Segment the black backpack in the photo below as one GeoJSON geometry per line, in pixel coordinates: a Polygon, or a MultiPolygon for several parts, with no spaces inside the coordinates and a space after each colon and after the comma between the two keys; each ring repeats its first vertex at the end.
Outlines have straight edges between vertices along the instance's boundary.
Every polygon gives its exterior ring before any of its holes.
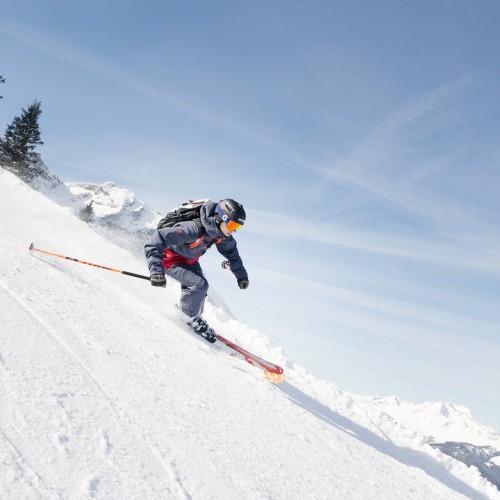
{"type": "Polygon", "coordinates": [[[176,206],[176,207],[167,213],[158,223],[157,229],[161,229],[167,227],[171,227],[180,222],[195,220],[201,231],[202,227],[200,217],[200,211],[202,206],[211,200],[207,199],[195,200],[191,200],[176,206]]]}

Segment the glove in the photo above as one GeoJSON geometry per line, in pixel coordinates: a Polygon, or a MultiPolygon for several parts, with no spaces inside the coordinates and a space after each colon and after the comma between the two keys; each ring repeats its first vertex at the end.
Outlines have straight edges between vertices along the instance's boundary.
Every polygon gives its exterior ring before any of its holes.
{"type": "Polygon", "coordinates": [[[238,285],[240,289],[247,289],[249,285],[249,281],[248,278],[242,278],[238,279],[238,285]]]}
{"type": "Polygon", "coordinates": [[[165,288],[166,286],[166,280],[165,275],[161,274],[155,274],[150,277],[150,282],[152,286],[165,288]]]}

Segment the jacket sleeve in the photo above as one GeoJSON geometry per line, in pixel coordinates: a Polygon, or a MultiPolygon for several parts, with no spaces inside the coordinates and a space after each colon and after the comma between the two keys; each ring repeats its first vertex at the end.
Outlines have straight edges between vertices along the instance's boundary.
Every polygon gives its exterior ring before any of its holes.
{"type": "Polygon", "coordinates": [[[232,237],[228,237],[216,245],[219,252],[222,255],[230,262],[230,268],[231,270],[238,280],[241,279],[248,279],[248,274],[244,266],[241,258],[238,251],[237,246],[236,240],[232,237]]]}
{"type": "Polygon", "coordinates": [[[157,274],[164,274],[165,271],[162,262],[164,255],[164,249],[169,248],[189,243],[195,242],[198,237],[199,228],[195,222],[189,221],[190,222],[180,223],[173,227],[169,227],[156,230],[149,241],[145,245],[144,250],[148,265],[150,275],[157,274]]]}

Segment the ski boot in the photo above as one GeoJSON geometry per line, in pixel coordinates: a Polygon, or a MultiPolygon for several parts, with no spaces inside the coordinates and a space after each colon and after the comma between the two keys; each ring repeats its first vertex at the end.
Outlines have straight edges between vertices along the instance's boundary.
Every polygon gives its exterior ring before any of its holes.
{"type": "Polygon", "coordinates": [[[204,338],[211,343],[215,343],[217,339],[215,332],[208,324],[207,322],[200,317],[195,317],[187,323],[194,331],[196,333],[204,338]]]}

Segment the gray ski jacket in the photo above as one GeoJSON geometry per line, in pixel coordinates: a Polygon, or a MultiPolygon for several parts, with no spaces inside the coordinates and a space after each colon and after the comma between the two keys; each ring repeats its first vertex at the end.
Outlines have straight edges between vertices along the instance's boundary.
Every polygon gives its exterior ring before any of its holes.
{"type": "Polygon", "coordinates": [[[178,263],[194,264],[214,243],[217,249],[230,263],[230,268],[237,279],[248,279],[248,275],[238,251],[236,241],[231,235],[226,237],[220,230],[215,218],[216,203],[211,201],[202,206],[200,212],[201,227],[197,221],[190,221],[180,222],[173,226],[156,230],[149,242],[145,245],[144,249],[150,274],[165,274],[165,266],[169,267],[178,263]]]}

